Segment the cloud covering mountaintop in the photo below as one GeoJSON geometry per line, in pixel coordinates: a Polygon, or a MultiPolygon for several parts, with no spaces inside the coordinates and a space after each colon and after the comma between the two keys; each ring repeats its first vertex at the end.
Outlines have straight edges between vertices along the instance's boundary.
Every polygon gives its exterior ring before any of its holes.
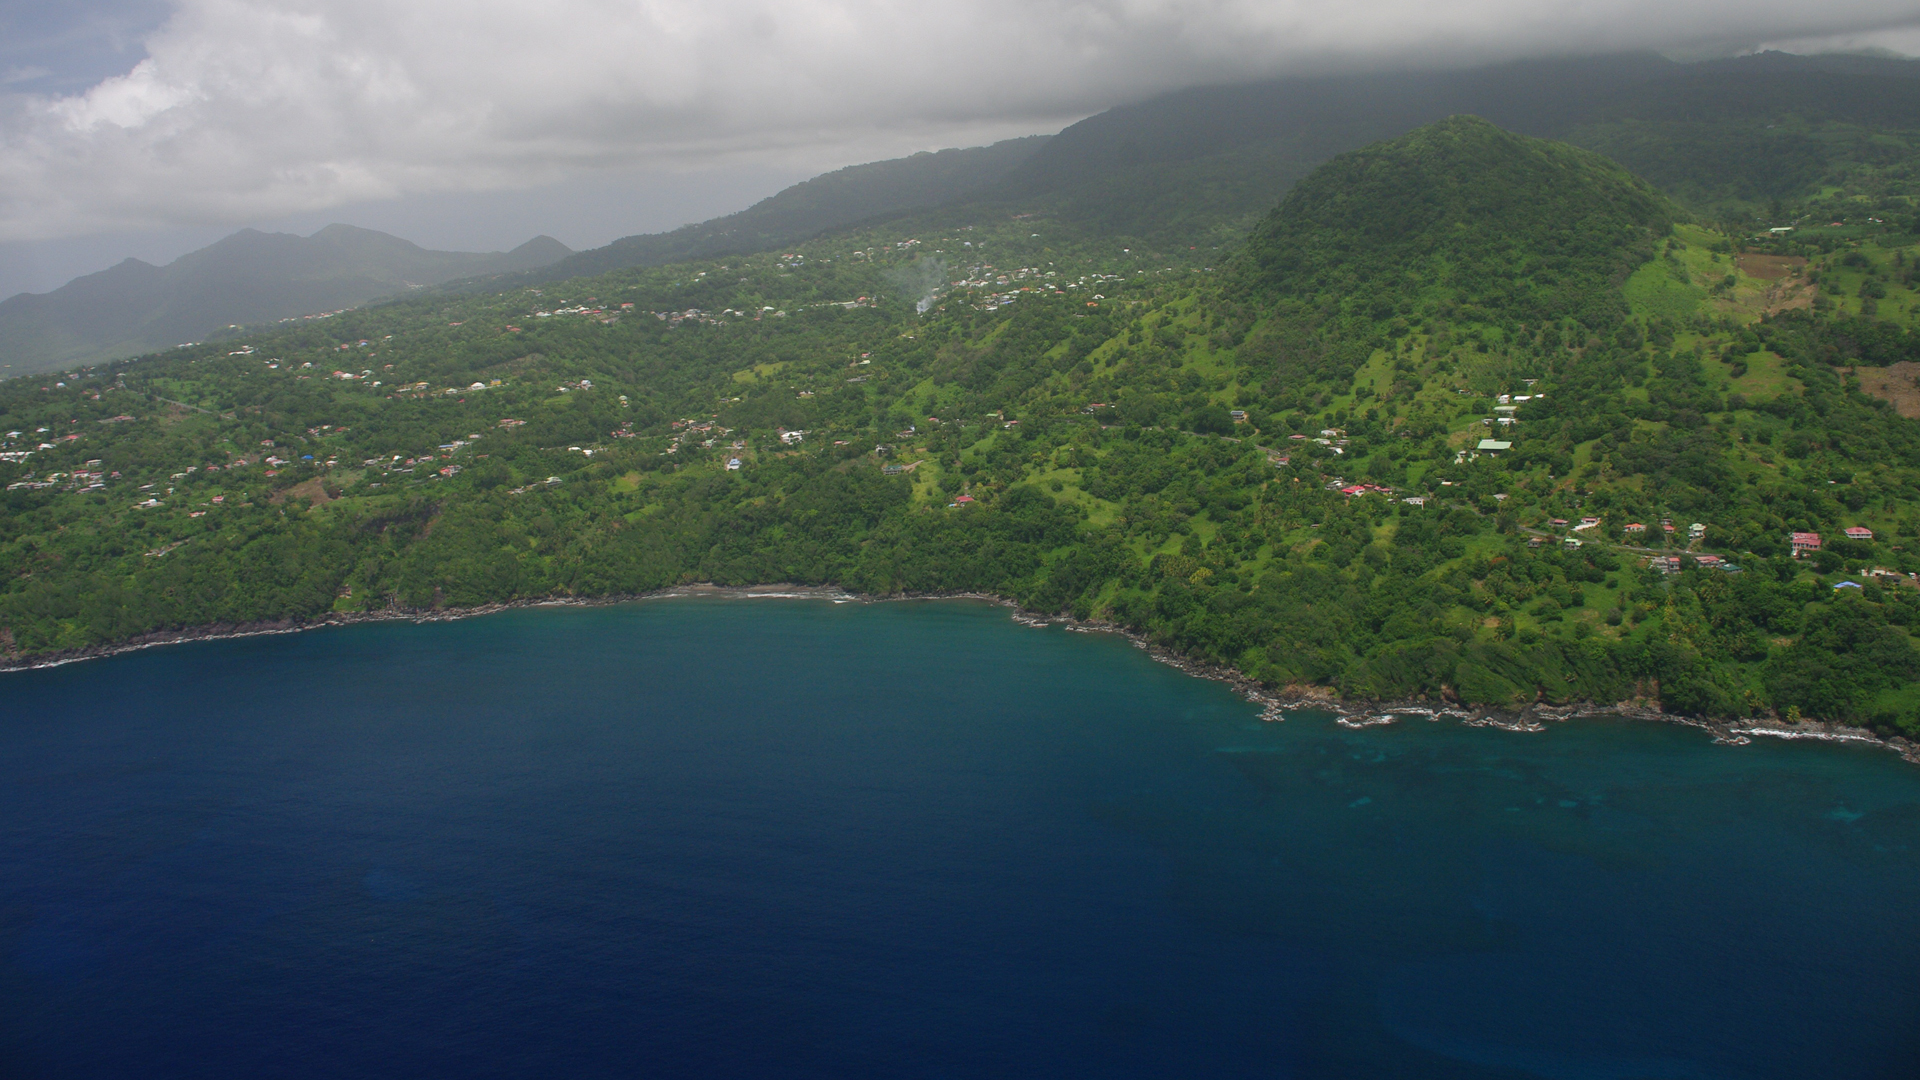
{"type": "Polygon", "coordinates": [[[559,0],[535,6],[494,0],[180,0],[144,41],[146,56],[129,71],[72,91],[15,92],[0,99],[0,242],[153,227],[235,223],[402,195],[523,188],[601,169],[775,162],[815,169],[928,148],[1049,130],[1110,105],[1180,86],[1343,67],[1434,66],[1532,56],[1642,49],[1725,51],[1788,40],[1920,46],[1912,0],[1849,0],[1821,5],[1775,0],[1604,0],[1582,5],[1544,5],[1531,0],[1477,0],[1441,5],[1409,0],[1369,0],[1341,5],[1284,0],[986,0],[952,6],[873,0],[559,0]]]}

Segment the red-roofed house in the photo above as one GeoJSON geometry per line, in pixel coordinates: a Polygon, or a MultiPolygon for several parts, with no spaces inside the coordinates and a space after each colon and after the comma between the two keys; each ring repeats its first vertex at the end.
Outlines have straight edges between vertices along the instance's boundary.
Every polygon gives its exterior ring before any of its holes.
{"type": "Polygon", "coordinates": [[[1639,523],[1630,523],[1624,527],[1624,532],[1631,534],[1639,534],[1646,532],[1646,525],[1639,523]]]}
{"type": "Polygon", "coordinates": [[[1849,540],[1872,541],[1874,534],[1870,529],[1856,526],[1844,530],[1846,536],[1849,540]]]}
{"type": "Polygon", "coordinates": [[[1816,532],[1796,532],[1790,534],[1789,538],[1793,556],[1797,557],[1805,552],[1819,551],[1821,547],[1821,536],[1816,532]]]}

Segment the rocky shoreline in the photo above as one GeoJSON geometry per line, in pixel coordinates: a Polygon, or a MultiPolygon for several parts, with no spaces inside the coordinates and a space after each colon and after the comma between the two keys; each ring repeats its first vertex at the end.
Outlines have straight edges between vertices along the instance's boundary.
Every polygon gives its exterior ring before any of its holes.
{"type": "Polygon", "coordinates": [[[1290,709],[1311,709],[1334,714],[1337,725],[1354,729],[1383,726],[1411,719],[1456,719],[1464,725],[1521,733],[1543,733],[1549,724],[1590,717],[1611,716],[1697,727],[1712,734],[1717,745],[1747,745],[1756,737],[1863,744],[1894,752],[1910,763],[1920,764],[1920,744],[1900,737],[1884,738],[1866,729],[1828,721],[1767,718],[1720,721],[1665,713],[1653,702],[1534,704],[1515,711],[1424,700],[1356,701],[1342,699],[1326,686],[1295,685],[1274,689],[1230,668],[1185,656],[1150,641],[1144,634],[1112,622],[1031,613],[1008,598],[982,593],[917,593],[865,597],[833,586],[788,585],[722,586],[702,583],[671,587],[647,593],[578,598],[539,598],[448,609],[391,609],[375,612],[330,613],[315,619],[285,619],[209,625],[143,634],[123,642],[41,654],[0,658],[0,674],[47,668],[176,644],[294,633],[366,623],[402,621],[421,623],[456,620],[533,607],[601,607],[652,599],[704,596],[750,599],[828,599],[837,602],[891,602],[911,600],[968,599],[1010,608],[1013,621],[1025,625],[1123,636],[1154,659],[1195,677],[1226,684],[1247,700],[1262,707],[1263,721],[1284,722],[1290,709]]]}
{"type": "Polygon", "coordinates": [[[1231,669],[1186,657],[1155,644],[1136,631],[1110,623],[1030,614],[1001,598],[981,597],[1016,609],[1015,621],[1030,626],[1056,625],[1083,632],[1105,632],[1123,635],[1158,661],[1194,676],[1227,684],[1251,702],[1263,706],[1262,720],[1284,722],[1287,710],[1309,708],[1335,714],[1335,724],[1353,729],[1390,725],[1406,719],[1454,719],[1469,727],[1493,728],[1516,733],[1541,733],[1552,723],[1604,716],[1696,727],[1712,734],[1717,745],[1749,745],[1754,737],[1864,744],[1893,752],[1912,764],[1920,764],[1920,745],[1901,737],[1884,738],[1865,728],[1813,719],[1790,722],[1773,717],[1723,721],[1665,713],[1656,704],[1637,700],[1611,704],[1581,702],[1558,705],[1534,704],[1515,711],[1414,699],[1391,701],[1356,701],[1341,699],[1325,686],[1287,686],[1276,691],[1231,669]]]}

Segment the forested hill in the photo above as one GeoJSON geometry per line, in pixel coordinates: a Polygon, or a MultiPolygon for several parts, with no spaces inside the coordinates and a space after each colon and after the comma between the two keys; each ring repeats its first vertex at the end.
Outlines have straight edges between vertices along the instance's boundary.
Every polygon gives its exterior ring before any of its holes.
{"type": "Polygon", "coordinates": [[[1639,699],[1717,720],[1804,714],[1920,735],[1920,400],[1919,185],[1898,167],[1852,171],[1811,200],[1781,207],[1785,232],[1684,220],[1646,187],[1595,156],[1457,117],[1323,165],[1235,252],[1150,249],[1051,219],[951,207],[912,226],[873,222],[764,253],[692,261],[483,295],[433,295],[62,377],[0,384],[0,649],[18,661],[185,626],[634,593],[690,581],[830,583],[871,593],[990,591],[1043,611],[1109,619],[1275,686],[1494,705],[1639,699]]]}
{"type": "Polygon", "coordinates": [[[1447,304],[1460,306],[1470,318],[1535,324],[1570,316],[1590,325],[1612,325],[1627,314],[1620,288],[1633,268],[1652,257],[1654,240],[1668,232],[1679,212],[1645,183],[1596,153],[1510,133],[1478,117],[1456,116],[1380,145],[1337,157],[1297,187],[1254,229],[1246,246],[1245,295],[1300,327],[1324,320],[1359,329],[1447,304]]]}

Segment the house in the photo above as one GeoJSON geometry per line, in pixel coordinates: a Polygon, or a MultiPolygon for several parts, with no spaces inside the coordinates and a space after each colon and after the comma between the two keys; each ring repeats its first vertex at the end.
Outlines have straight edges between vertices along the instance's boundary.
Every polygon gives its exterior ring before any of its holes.
{"type": "Polygon", "coordinates": [[[1646,525],[1637,523],[1631,523],[1625,526],[1623,531],[1628,534],[1643,534],[1646,530],[1646,525]]]}
{"type": "Polygon", "coordinates": [[[971,495],[962,494],[956,497],[953,504],[957,506],[970,504],[975,501],[971,495]]]}
{"type": "Polygon", "coordinates": [[[1579,549],[1582,545],[1582,541],[1575,537],[1569,536],[1564,538],[1562,542],[1564,547],[1570,550],[1579,549]]]}
{"type": "Polygon", "coordinates": [[[1792,555],[1797,558],[1803,553],[1821,550],[1821,536],[1816,532],[1795,532],[1790,534],[1789,538],[1792,555]]]}
{"type": "Polygon", "coordinates": [[[1718,555],[1704,554],[1695,557],[1696,564],[1705,568],[1722,568],[1725,564],[1724,559],[1718,555]]]}
{"type": "Polygon", "coordinates": [[[1845,529],[1844,533],[1847,539],[1858,541],[1872,541],[1875,535],[1869,528],[1855,526],[1845,529]]]}
{"type": "Polygon", "coordinates": [[[1648,565],[1653,569],[1664,574],[1670,574],[1678,572],[1681,568],[1681,560],[1679,556],[1657,556],[1650,559],[1648,565]]]}
{"type": "Polygon", "coordinates": [[[1574,531],[1580,531],[1590,529],[1597,527],[1601,524],[1601,519],[1597,517],[1583,517],[1580,524],[1574,527],[1574,531]]]}
{"type": "Polygon", "coordinates": [[[1493,453],[1511,450],[1512,442],[1490,439],[1480,439],[1475,450],[1480,452],[1493,453]]]}
{"type": "Polygon", "coordinates": [[[1701,523],[1692,523],[1689,527],[1689,539],[1698,541],[1704,537],[1707,527],[1701,523]]]}
{"type": "Polygon", "coordinates": [[[1536,536],[1530,536],[1527,541],[1528,548],[1537,548],[1546,543],[1545,537],[1536,536]]]}
{"type": "Polygon", "coordinates": [[[1566,519],[1554,518],[1549,521],[1550,527],[1557,528],[1566,528],[1570,522],[1566,519]]]}
{"type": "Polygon", "coordinates": [[[739,471],[742,467],[741,459],[735,457],[729,459],[726,464],[727,471],[739,471]]]}
{"type": "Polygon", "coordinates": [[[1403,503],[1418,507],[1424,506],[1425,501],[1424,497],[1417,496],[1407,497],[1402,499],[1403,503]]]}
{"type": "Polygon", "coordinates": [[[1235,409],[1228,412],[1234,424],[1242,424],[1247,423],[1247,413],[1243,410],[1235,409]]]}

